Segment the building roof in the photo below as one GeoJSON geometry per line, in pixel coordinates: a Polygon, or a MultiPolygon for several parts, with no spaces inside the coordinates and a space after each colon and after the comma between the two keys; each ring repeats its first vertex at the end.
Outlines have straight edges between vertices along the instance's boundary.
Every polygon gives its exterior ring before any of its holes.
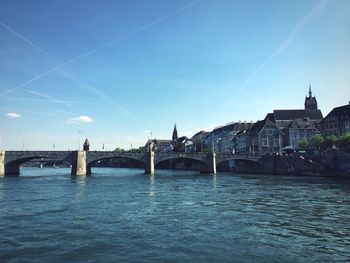
{"type": "Polygon", "coordinates": [[[148,140],[145,145],[146,146],[148,146],[152,141],[156,141],[156,144],[159,145],[165,145],[172,144],[172,140],[162,139],[148,139],[148,140]]]}
{"type": "Polygon", "coordinates": [[[248,122],[244,121],[245,122],[232,122],[225,125],[220,126],[215,128],[215,129],[211,132],[215,134],[223,132],[227,133],[230,132],[237,132],[246,129],[250,128],[253,124],[252,122],[248,122]]]}
{"type": "Polygon", "coordinates": [[[235,125],[233,131],[236,131],[238,132],[249,129],[255,124],[252,122],[237,122],[239,123],[235,123],[235,125]]]}
{"type": "Polygon", "coordinates": [[[250,129],[249,132],[253,134],[259,133],[264,126],[265,124],[265,120],[259,120],[261,121],[257,121],[250,129]]]}
{"type": "Polygon", "coordinates": [[[327,118],[330,114],[334,114],[338,116],[340,116],[344,114],[345,112],[349,112],[350,114],[350,101],[348,105],[346,105],[338,107],[336,107],[333,109],[332,110],[325,118],[327,118]]]}
{"type": "Polygon", "coordinates": [[[215,130],[212,131],[213,133],[225,131],[230,131],[234,128],[235,124],[234,122],[230,123],[227,123],[229,124],[219,126],[213,129],[215,130]]]}
{"type": "Polygon", "coordinates": [[[192,139],[190,140],[199,140],[203,138],[211,132],[207,132],[203,130],[198,132],[190,138],[192,139]]]}
{"type": "Polygon", "coordinates": [[[188,141],[188,137],[184,136],[180,136],[182,137],[177,138],[176,142],[179,143],[186,143],[184,142],[188,141]]]}
{"type": "Polygon", "coordinates": [[[275,121],[290,120],[306,118],[308,118],[312,120],[321,120],[323,117],[322,112],[319,110],[310,110],[296,109],[294,110],[274,110],[273,113],[275,121]]]}
{"type": "Polygon", "coordinates": [[[267,119],[274,123],[275,123],[275,117],[273,113],[268,113],[265,118],[266,121],[267,119]]]}
{"type": "Polygon", "coordinates": [[[341,117],[341,116],[346,120],[350,119],[350,101],[349,104],[342,106],[333,108],[330,113],[326,114],[328,115],[320,122],[322,123],[326,120],[331,116],[336,115],[337,117],[341,117]]]}
{"type": "Polygon", "coordinates": [[[288,127],[288,128],[299,129],[315,129],[316,127],[316,126],[315,122],[313,122],[304,118],[305,119],[296,119],[291,122],[288,127]]]}

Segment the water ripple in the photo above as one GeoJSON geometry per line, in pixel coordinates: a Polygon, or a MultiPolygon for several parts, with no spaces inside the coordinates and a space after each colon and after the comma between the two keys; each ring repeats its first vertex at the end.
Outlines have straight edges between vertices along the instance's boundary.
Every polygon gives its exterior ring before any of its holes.
{"type": "Polygon", "coordinates": [[[73,178],[65,171],[29,169],[20,178],[2,178],[0,192],[0,262],[95,262],[99,261],[110,262],[250,262],[319,262],[350,261],[350,209],[350,181],[324,178],[249,175],[218,174],[215,178],[196,174],[170,171],[157,171],[156,176],[150,178],[139,170],[125,169],[96,169],[93,175],[84,179],[73,178]]]}

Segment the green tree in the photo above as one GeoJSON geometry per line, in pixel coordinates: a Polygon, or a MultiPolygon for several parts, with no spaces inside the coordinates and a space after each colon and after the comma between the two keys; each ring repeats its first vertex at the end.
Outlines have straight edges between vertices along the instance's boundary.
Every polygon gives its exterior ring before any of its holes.
{"type": "Polygon", "coordinates": [[[213,150],[209,147],[206,147],[203,149],[203,153],[211,153],[212,151],[213,150]]]}
{"type": "Polygon", "coordinates": [[[141,147],[137,148],[134,148],[130,149],[130,152],[135,153],[141,153],[145,152],[145,147],[141,147]]]}
{"type": "Polygon", "coordinates": [[[125,152],[125,150],[121,148],[117,147],[115,150],[115,151],[120,152],[125,152]]]}
{"type": "Polygon", "coordinates": [[[340,147],[345,148],[349,147],[350,145],[350,133],[346,133],[344,134],[340,137],[339,142],[340,147]]]}
{"type": "Polygon", "coordinates": [[[324,137],[323,139],[322,135],[318,134],[316,134],[310,138],[310,143],[318,150],[319,150],[321,146],[324,142],[324,137]]]}
{"type": "Polygon", "coordinates": [[[335,144],[336,146],[336,144],[338,140],[336,136],[334,135],[331,135],[327,136],[325,140],[326,146],[328,148],[332,148],[335,144]]]}
{"type": "Polygon", "coordinates": [[[303,139],[301,140],[300,140],[298,144],[300,149],[307,149],[309,145],[309,144],[308,140],[304,139],[303,139]]]}

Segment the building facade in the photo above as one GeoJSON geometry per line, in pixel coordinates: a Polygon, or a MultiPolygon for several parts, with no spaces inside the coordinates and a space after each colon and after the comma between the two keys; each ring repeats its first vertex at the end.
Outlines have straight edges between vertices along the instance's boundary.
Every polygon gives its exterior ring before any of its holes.
{"type": "Polygon", "coordinates": [[[326,137],[332,135],[334,135],[338,137],[338,138],[342,135],[346,133],[350,133],[350,101],[348,105],[346,105],[334,108],[320,123],[320,128],[322,132],[322,135],[326,137]]]}
{"type": "Polygon", "coordinates": [[[304,108],[305,109],[274,110],[271,118],[276,125],[278,129],[282,132],[282,147],[285,149],[298,149],[299,141],[300,140],[311,137],[318,132],[318,125],[323,118],[322,112],[318,108],[316,97],[312,95],[311,86],[309,86],[309,94],[305,97],[304,108]]]}
{"type": "Polygon", "coordinates": [[[262,121],[258,121],[249,131],[249,146],[250,144],[249,150],[251,154],[257,154],[261,155],[264,154],[277,153],[281,153],[282,145],[282,133],[280,129],[276,125],[272,118],[273,118],[273,114],[267,114],[266,118],[262,121]]]}
{"type": "Polygon", "coordinates": [[[290,149],[300,149],[299,145],[300,141],[304,140],[308,140],[316,134],[319,133],[319,130],[314,122],[309,122],[311,121],[307,118],[302,118],[304,119],[297,119],[293,120],[291,124],[285,129],[286,135],[287,136],[288,136],[289,145],[290,149]]]}

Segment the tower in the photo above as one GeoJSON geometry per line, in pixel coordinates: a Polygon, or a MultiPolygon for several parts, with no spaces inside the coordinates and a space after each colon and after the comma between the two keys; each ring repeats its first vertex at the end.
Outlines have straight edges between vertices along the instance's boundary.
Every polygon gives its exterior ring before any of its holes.
{"type": "Polygon", "coordinates": [[[309,84],[309,95],[305,97],[305,110],[316,110],[318,109],[317,105],[317,101],[315,96],[312,96],[311,84],[309,84]]]}
{"type": "Polygon", "coordinates": [[[175,122],[173,133],[172,135],[172,139],[173,143],[177,141],[178,137],[177,129],[176,124],[175,122]]]}

